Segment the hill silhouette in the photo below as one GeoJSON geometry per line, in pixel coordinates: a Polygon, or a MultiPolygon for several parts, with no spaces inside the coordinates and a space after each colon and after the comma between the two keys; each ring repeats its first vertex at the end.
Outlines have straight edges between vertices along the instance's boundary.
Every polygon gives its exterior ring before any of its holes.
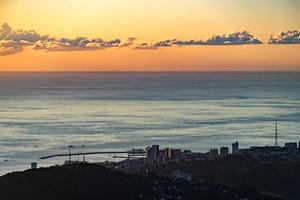
{"type": "Polygon", "coordinates": [[[273,200],[281,199],[275,197],[261,194],[255,190],[244,188],[233,188],[223,185],[205,183],[197,181],[193,182],[188,182],[181,180],[175,180],[165,177],[153,174],[145,175],[130,175],[123,173],[110,170],[98,165],[88,164],[76,164],[67,166],[43,168],[35,170],[29,170],[22,172],[11,173],[4,176],[0,177],[0,200],[79,200],[114,200],[127,199],[131,200],[140,199],[204,199],[213,199],[224,200],[239,199],[273,200]]]}

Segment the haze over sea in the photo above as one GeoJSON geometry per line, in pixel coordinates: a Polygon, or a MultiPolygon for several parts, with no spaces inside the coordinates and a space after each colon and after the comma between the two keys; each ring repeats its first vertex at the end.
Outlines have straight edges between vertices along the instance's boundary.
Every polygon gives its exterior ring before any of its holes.
{"type": "MultiPolygon", "coordinates": [[[[0,73],[0,174],[28,168],[31,162],[36,161],[41,166],[63,162],[63,159],[37,160],[41,156],[59,153],[67,153],[67,145],[78,146],[85,145],[84,148],[74,148],[74,152],[83,151],[128,150],[132,148],[142,148],[151,144],[158,144],[164,147],[176,147],[198,151],[204,151],[222,146],[230,146],[232,142],[238,140],[243,148],[252,145],[274,145],[274,120],[279,119],[279,144],[290,141],[300,141],[300,73],[271,72],[265,73],[252,72],[184,73],[96,73],[0,73]]],[[[92,161],[115,160],[111,156],[88,156],[87,159],[92,161]]]]}

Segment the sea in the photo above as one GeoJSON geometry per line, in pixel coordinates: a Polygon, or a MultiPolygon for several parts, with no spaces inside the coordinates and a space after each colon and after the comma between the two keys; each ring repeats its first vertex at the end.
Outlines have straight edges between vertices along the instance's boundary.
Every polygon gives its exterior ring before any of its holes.
{"type": "MultiPolygon", "coordinates": [[[[158,144],[161,148],[165,147],[187,149],[198,152],[205,152],[212,148],[229,147],[237,140],[242,148],[251,146],[264,145],[274,145],[275,120],[278,119],[278,136],[279,146],[287,142],[300,142],[300,72],[178,72],[174,73],[160,72],[105,73],[93,72],[71,72],[35,73],[27,73],[0,73],[0,175],[30,168],[30,163],[37,162],[39,167],[44,167],[61,163],[68,158],[51,158],[40,161],[40,157],[55,154],[68,153],[68,146],[73,145],[72,153],[99,151],[124,151],[134,148],[143,148],[152,144],[158,144]]],[[[91,162],[116,161],[121,158],[108,154],[87,156],[86,159],[91,162]]],[[[73,156],[72,160],[82,160],[82,156],[73,156]]]]}

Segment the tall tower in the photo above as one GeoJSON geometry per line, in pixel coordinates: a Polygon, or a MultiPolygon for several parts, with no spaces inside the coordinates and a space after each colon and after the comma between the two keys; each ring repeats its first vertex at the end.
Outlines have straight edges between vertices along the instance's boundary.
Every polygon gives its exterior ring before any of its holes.
{"type": "Polygon", "coordinates": [[[237,140],[235,143],[232,143],[232,154],[238,154],[239,152],[239,144],[237,140]]]}
{"type": "Polygon", "coordinates": [[[278,136],[277,125],[278,121],[276,118],[275,125],[275,146],[278,146],[278,136]]]}

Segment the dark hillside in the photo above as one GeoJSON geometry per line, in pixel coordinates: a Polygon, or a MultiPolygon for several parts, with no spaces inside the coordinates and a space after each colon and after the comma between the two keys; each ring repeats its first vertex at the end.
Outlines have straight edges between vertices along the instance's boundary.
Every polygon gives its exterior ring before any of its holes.
{"type": "Polygon", "coordinates": [[[112,171],[97,165],[87,164],[78,164],[61,167],[42,168],[37,170],[28,170],[24,172],[11,173],[0,178],[0,200],[97,200],[114,200],[127,199],[131,200],[140,199],[173,199],[200,200],[198,199],[209,200],[213,199],[220,200],[252,199],[259,200],[278,200],[281,199],[270,196],[261,194],[255,190],[244,188],[232,188],[227,186],[214,184],[202,183],[198,181],[190,182],[186,182],[182,180],[174,180],[161,176],[153,175],[128,175],[123,173],[112,171]]]}
{"type": "Polygon", "coordinates": [[[300,161],[287,161],[268,163],[260,163],[252,158],[240,156],[236,156],[232,157],[208,161],[197,161],[187,162],[171,165],[168,167],[159,169],[158,172],[164,175],[169,174],[175,169],[179,169],[185,172],[191,173],[194,179],[199,179],[211,182],[220,182],[227,185],[254,188],[260,191],[274,194],[291,198],[300,199],[300,161]]]}

